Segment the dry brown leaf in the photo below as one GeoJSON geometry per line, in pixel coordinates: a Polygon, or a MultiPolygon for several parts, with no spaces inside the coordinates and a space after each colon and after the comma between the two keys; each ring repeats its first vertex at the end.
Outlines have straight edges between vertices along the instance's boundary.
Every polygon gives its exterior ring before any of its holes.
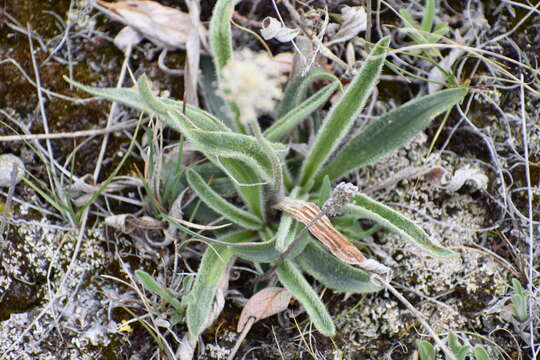
{"type": "Polygon", "coordinates": [[[366,259],[362,253],[342,234],[336,229],[332,225],[329,218],[325,215],[316,220],[321,211],[317,205],[311,202],[285,197],[276,207],[281,210],[286,212],[292,216],[297,220],[309,226],[308,228],[309,232],[328,248],[332,254],[344,262],[358,266],[368,272],[387,275],[390,274],[390,269],[384,265],[372,259],[366,259]]]}
{"type": "MultiPolygon", "coordinates": [[[[323,216],[308,228],[309,232],[324,244],[330,251],[330,252],[343,261],[350,264],[359,264],[367,260],[364,256],[347,238],[336,229],[332,225],[327,215],[323,216]]],[[[286,212],[292,216],[297,220],[307,225],[311,223],[318,215],[321,211],[319,207],[313,203],[286,197],[276,206],[280,209],[286,212]]]]}
{"type": "Polygon", "coordinates": [[[179,48],[183,49],[188,39],[189,33],[192,28],[192,22],[188,14],[173,8],[162,5],[154,1],[145,1],[127,0],[114,3],[109,3],[104,1],[98,0],[96,4],[102,7],[100,10],[109,10],[104,12],[115,19],[134,29],[146,38],[154,43],[158,46],[173,50],[179,48]]]}
{"type": "Polygon", "coordinates": [[[276,287],[267,287],[258,292],[251,297],[245,305],[240,316],[237,326],[237,331],[241,333],[251,317],[255,319],[251,323],[251,324],[262,319],[266,318],[286,310],[291,299],[292,296],[287,289],[276,287]]]}

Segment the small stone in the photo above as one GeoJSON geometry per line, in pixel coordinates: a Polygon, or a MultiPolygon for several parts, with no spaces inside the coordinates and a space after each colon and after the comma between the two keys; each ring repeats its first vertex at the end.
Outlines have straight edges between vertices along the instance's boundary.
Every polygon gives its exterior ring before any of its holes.
{"type": "Polygon", "coordinates": [[[25,167],[23,161],[18,157],[12,154],[4,154],[0,156],[0,187],[9,187],[18,184],[24,175],[25,167]],[[13,167],[17,167],[17,172],[15,176],[13,176],[13,167]]]}

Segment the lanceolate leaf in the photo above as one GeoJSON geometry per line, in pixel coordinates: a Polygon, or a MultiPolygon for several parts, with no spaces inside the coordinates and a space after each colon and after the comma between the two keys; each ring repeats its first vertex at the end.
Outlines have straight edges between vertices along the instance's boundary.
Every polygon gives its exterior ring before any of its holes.
{"type": "Polygon", "coordinates": [[[209,29],[209,38],[216,69],[219,78],[222,68],[225,66],[232,56],[233,51],[232,46],[232,41],[230,23],[234,9],[234,7],[238,0],[218,0],[214,7],[209,29]]]}
{"type": "MultiPolygon", "coordinates": [[[[65,77],[64,79],[69,83],[93,95],[105,98],[111,101],[115,101],[136,109],[156,115],[156,111],[149,106],[144,100],[139,91],[125,88],[97,88],[84,85],[65,77]]],[[[186,117],[190,119],[197,127],[204,130],[223,131],[229,130],[221,121],[210,114],[192,105],[186,104],[186,117]]],[[[177,101],[167,98],[155,98],[157,99],[172,110],[176,109],[180,111],[184,110],[184,105],[182,101],[177,101]]],[[[166,123],[179,132],[180,128],[174,123],[166,123]]]]}
{"type": "Polygon", "coordinates": [[[201,262],[193,288],[189,295],[187,311],[187,323],[189,331],[192,336],[197,337],[204,329],[204,325],[210,314],[220,279],[226,270],[229,262],[232,258],[233,252],[231,248],[219,245],[215,245],[211,248],[207,248],[201,262]]]}
{"type": "Polygon", "coordinates": [[[362,109],[375,84],[382,69],[386,52],[390,39],[389,37],[385,37],[378,42],[365,61],[361,69],[348,87],[343,95],[332,108],[326,118],[304,163],[301,173],[300,179],[300,183],[303,187],[308,185],[331,154],[340,143],[343,138],[347,133],[362,109]]]}
{"type": "MultiPolygon", "coordinates": [[[[230,23],[234,10],[234,6],[240,0],[218,0],[214,6],[211,21],[209,27],[209,40],[217,76],[218,85],[222,79],[222,69],[231,59],[233,55],[232,39],[231,32],[230,23]]],[[[231,113],[231,117],[235,120],[234,129],[245,134],[245,126],[238,121],[239,116],[239,112],[237,107],[234,103],[226,102],[226,107],[225,111],[231,113]]]]}
{"type": "Polygon", "coordinates": [[[193,170],[188,170],[187,175],[187,179],[191,188],[195,191],[201,200],[209,207],[227,219],[247,229],[251,229],[256,230],[262,227],[262,221],[253,214],[238,208],[224,199],[209,186],[200,175],[193,170]]]}
{"type": "Polygon", "coordinates": [[[383,115],[350,140],[346,145],[317,177],[316,184],[320,184],[324,176],[328,175],[331,180],[335,180],[341,176],[361,167],[375,162],[383,157],[405,145],[419,132],[423,130],[435,116],[447,110],[461,100],[468,91],[464,88],[457,88],[442,91],[407,103],[383,115]]]}
{"type": "MultiPolygon", "coordinates": [[[[207,248],[202,258],[192,290],[187,296],[187,323],[190,334],[195,337],[199,336],[204,329],[204,325],[212,310],[212,307],[220,279],[226,270],[229,262],[233,256],[232,247],[220,245],[214,245],[207,248]]],[[[222,236],[219,240],[234,243],[244,242],[247,232],[239,232],[222,236]]]]}
{"type": "Polygon", "coordinates": [[[275,123],[264,132],[265,137],[270,141],[279,141],[285,136],[302,121],[308,117],[313,112],[326,102],[331,95],[332,95],[339,85],[338,83],[333,83],[326,86],[307,99],[299,105],[295,107],[282,117],[278,119],[275,123]]]}
{"type": "Polygon", "coordinates": [[[416,342],[421,360],[435,360],[436,358],[436,351],[433,345],[430,343],[424,340],[417,340],[416,342]]]}
{"type": "MultiPolygon", "coordinates": [[[[282,253],[276,250],[276,243],[275,238],[261,242],[254,246],[234,247],[235,255],[245,260],[264,263],[272,263],[276,262],[282,253]]],[[[308,243],[312,241],[308,233],[306,232],[290,254],[288,255],[287,259],[294,259],[303,252],[308,243]]]]}
{"type": "MultiPolygon", "coordinates": [[[[192,129],[190,140],[194,141],[196,146],[206,154],[218,158],[229,158],[241,160],[249,166],[264,180],[268,181],[272,179],[273,173],[272,166],[268,156],[259,142],[253,137],[236,133],[228,132],[207,131],[192,129]]],[[[276,152],[280,155],[285,155],[286,146],[274,143],[273,146],[276,152]]]]}
{"type": "Polygon", "coordinates": [[[290,292],[304,307],[309,315],[311,320],[319,332],[326,336],[333,336],[335,333],[335,328],[332,319],[325,306],[322,302],[317,294],[306,280],[298,269],[292,262],[285,260],[283,264],[277,268],[276,272],[280,281],[290,292]]]}
{"type": "Polygon", "coordinates": [[[320,68],[313,68],[304,76],[298,76],[288,83],[281,101],[280,102],[277,107],[276,116],[279,120],[282,118],[288,113],[300,104],[308,89],[314,81],[325,80],[334,83],[340,84],[339,79],[332,74],[326,72],[320,68]]]}
{"type": "Polygon", "coordinates": [[[433,256],[444,257],[453,256],[455,253],[432,242],[428,235],[419,226],[396,211],[364,195],[360,194],[354,197],[351,204],[346,205],[345,209],[353,215],[372,220],[389,229],[402,235],[407,239],[428,252],[433,256]]]}
{"type": "Polygon", "coordinates": [[[238,193],[251,212],[264,221],[265,217],[263,198],[263,189],[262,185],[253,185],[260,182],[260,179],[252,168],[251,168],[242,161],[235,159],[222,158],[218,160],[213,161],[223,167],[231,179],[238,193]]]}
{"type": "Polygon", "coordinates": [[[312,276],[324,285],[337,291],[359,293],[368,293],[377,291],[381,289],[370,280],[370,276],[365,272],[341,261],[336,257],[330,254],[314,242],[310,242],[303,251],[301,256],[298,256],[295,260],[305,272],[312,276]]]}

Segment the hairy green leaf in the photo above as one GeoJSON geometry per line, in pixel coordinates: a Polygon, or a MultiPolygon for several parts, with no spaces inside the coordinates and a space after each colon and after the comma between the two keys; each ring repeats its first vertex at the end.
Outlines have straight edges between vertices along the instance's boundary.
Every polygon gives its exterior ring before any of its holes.
{"type": "Polygon", "coordinates": [[[311,182],[321,167],[336,148],[347,133],[361,111],[377,80],[382,69],[386,52],[390,39],[388,36],[379,41],[371,52],[358,73],[347,88],[343,95],[331,109],[318,132],[313,145],[302,167],[300,179],[300,184],[305,187],[311,182]]]}
{"type": "MultiPolygon", "coordinates": [[[[276,262],[282,253],[276,249],[276,240],[274,235],[273,237],[254,246],[235,247],[233,250],[237,256],[245,260],[263,263],[272,263],[276,262]]],[[[306,232],[290,254],[286,257],[291,260],[294,259],[302,253],[307,245],[311,240],[309,234],[306,232]]]]}
{"type": "Polygon", "coordinates": [[[478,346],[475,346],[473,354],[474,354],[475,360],[491,360],[492,358],[489,354],[487,350],[482,346],[480,345],[476,345],[478,346]]]}
{"type": "MultiPolygon", "coordinates": [[[[284,252],[294,240],[294,239],[303,226],[304,225],[296,221],[288,214],[283,211],[281,217],[276,236],[276,249],[280,252],[284,252]]],[[[290,197],[295,198],[299,197],[300,188],[296,187],[291,192],[289,195],[290,197]]],[[[300,199],[304,200],[307,196],[301,196],[300,199]]]]}
{"type": "MultiPolygon", "coordinates": [[[[98,88],[87,86],[64,77],[67,82],[93,95],[102,97],[111,101],[115,101],[125,105],[148,113],[157,115],[156,111],[149,106],[144,100],[139,91],[125,88],[98,88]]],[[[225,131],[229,130],[227,126],[222,123],[219,119],[197,107],[188,104],[184,105],[182,101],[177,101],[167,98],[156,98],[169,109],[181,111],[185,108],[186,112],[186,117],[190,119],[197,127],[204,130],[219,131],[225,131]]],[[[174,121],[166,124],[178,131],[181,130],[174,121]]]]}
{"type": "MultiPolygon", "coordinates": [[[[214,62],[218,84],[221,88],[222,74],[223,67],[230,61],[233,56],[232,38],[231,33],[230,22],[234,11],[234,7],[239,0],[218,0],[214,6],[209,28],[209,40],[214,62]]],[[[237,105],[231,102],[226,101],[225,111],[229,113],[234,120],[234,129],[242,133],[246,133],[245,127],[239,120],[239,111],[237,105]]]]}
{"type": "Polygon", "coordinates": [[[305,308],[311,320],[319,332],[326,336],[331,336],[335,335],[335,327],[331,317],[322,301],[314,290],[313,290],[300,271],[291,261],[285,260],[283,264],[277,268],[276,272],[280,281],[290,292],[305,308]]]}
{"type": "Polygon", "coordinates": [[[334,82],[334,83],[325,86],[303,102],[291,110],[281,118],[280,118],[275,122],[264,132],[264,136],[270,141],[279,141],[285,136],[302,121],[310,115],[328,100],[328,99],[335,91],[340,84],[334,82]]]}
{"type": "Polygon", "coordinates": [[[256,230],[261,228],[263,224],[261,220],[254,215],[235,206],[224,199],[210,187],[198,173],[191,168],[187,173],[187,179],[190,186],[197,194],[202,201],[209,207],[230,221],[247,229],[251,229],[256,230]]]}
{"type": "Polygon", "coordinates": [[[408,240],[412,242],[416,245],[429,252],[432,256],[445,257],[456,255],[452,251],[433,243],[427,234],[419,226],[396,211],[362,194],[358,194],[352,200],[351,204],[346,205],[345,209],[352,214],[358,216],[372,220],[389,229],[403,236],[408,240]]]}
{"type": "MultiPolygon", "coordinates": [[[[206,131],[195,129],[190,130],[191,137],[188,137],[194,144],[208,156],[209,155],[218,159],[223,158],[228,158],[240,160],[253,169],[263,180],[268,181],[272,179],[273,171],[271,162],[267,154],[260,143],[254,137],[231,132],[206,131]]],[[[272,145],[275,151],[282,157],[285,155],[286,147],[278,143],[273,143],[272,145]]]]}
{"type": "Polygon", "coordinates": [[[323,249],[319,245],[314,242],[310,242],[301,254],[295,260],[303,270],[327,287],[341,292],[364,293],[370,293],[382,289],[371,281],[369,274],[348,264],[345,263],[323,249]]]}
{"type": "Polygon", "coordinates": [[[341,176],[361,167],[375,162],[383,157],[405,145],[427,126],[435,116],[447,110],[463,99],[467,92],[466,88],[455,88],[441,91],[407,103],[383,115],[348,142],[328,165],[317,177],[315,183],[319,185],[326,174],[334,181],[341,176]]]}
{"type": "Polygon", "coordinates": [[[233,181],[234,186],[240,196],[251,212],[264,221],[265,217],[263,186],[254,184],[261,182],[255,171],[243,162],[236,159],[221,158],[218,160],[217,158],[213,158],[215,163],[222,167],[227,174],[233,181]]]}
{"type": "Polygon", "coordinates": [[[470,346],[466,345],[460,345],[455,334],[451,331],[448,335],[447,340],[448,345],[453,354],[456,356],[457,360],[465,360],[467,356],[470,351],[470,346]]]}
{"type": "Polygon", "coordinates": [[[423,31],[427,33],[431,32],[435,16],[435,1],[433,0],[426,0],[426,4],[424,10],[422,19],[421,24],[421,28],[423,31]]]}
{"type": "Polygon", "coordinates": [[[238,0],[218,0],[214,6],[209,28],[209,39],[216,70],[219,78],[222,68],[225,66],[232,56],[233,51],[230,24],[231,17],[234,11],[234,7],[238,0]]]}
{"type": "Polygon", "coordinates": [[[340,84],[339,79],[332,74],[326,72],[320,68],[314,67],[306,74],[304,76],[300,75],[296,77],[288,83],[283,96],[277,107],[276,116],[279,120],[299,105],[304,97],[308,89],[312,84],[313,82],[325,80],[334,83],[340,84]]]}
{"type": "MultiPolygon", "coordinates": [[[[233,256],[233,252],[232,247],[221,245],[212,245],[207,248],[202,258],[192,290],[187,296],[187,323],[190,334],[195,337],[199,336],[204,330],[204,326],[212,310],[212,307],[221,277],[226,275],[227,267],[233,256]]],[[[220,240],[233,243],[243,242],[246,237],[246,232],[241,232],[224,235],[220,240]]]]}
{"type": "Polygon", "coordinates": [[[417,340],[416,342],[418,350],[420,360],[435,360],[436,358],[436,352],[434,346],[430,343],[426,341],[422,340],[417,340]]]}
{"type": "Polygon", "coordinates": [[[323,180],[322,184],[319,190],[319,194],[318,203],[319,207],[322,207],[327,200],[331,198],[332,194],[331,182],[328,176],[325,176],[323,180]]]}

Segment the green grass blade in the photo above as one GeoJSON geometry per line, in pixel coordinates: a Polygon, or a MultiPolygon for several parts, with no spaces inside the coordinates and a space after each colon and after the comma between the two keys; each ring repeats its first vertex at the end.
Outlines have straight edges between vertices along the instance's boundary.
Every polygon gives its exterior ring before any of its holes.
{"type": "Polygon", "coordinates": [[[335,82],[328,85],[318,91],[299,105],[295,107],[281,118],[280,118],[267,129],[264,133],[265,137],[270,141],[279,141],[301,122],[326,102],[331,95],[335,92],[339,85],[339,84],[335,82]]]}
{"type": "Polygon", "coordinates": [[[316,184],[320,184],[325,175],[329,176],[331,180],[335,180],[341,176],[361,167],[375,162],[390,153],[405,145],[429,124],[434,117],[450,108],[463,99],[467,92],[466,88],[455,88],[441,91],[409,102],[383,115],[348,142],[337,155],[319,175],[316,180],[316,184]]]}
{"type": "Polygon", "coordinates": [[[345,210],[353,215],[372,220],[389,229],[403,236],[414,244],[427,251],[432,255],[438,257],[446,257],[455,255],[455,253],[432,242],[427,233],[413,222],[402,215],[398,212],[362,194],[358,194],[352,200],[351,204],[346,205],[345,210]]]}
{"type": "Polygon", "coordinates": [[[295,260],[303,270],[327,287],[341,292],[364,293],[370,293],[382,289],[370,280],[370,276],[365,272],[341,261],[336,257],[326,251],[314,242],[310,242],[301,254],[295,260]]]}
{"type": "Polygon", "coordinates": [[[319,297],[317,293],[313,290],[300,271],[292,262],[285,260],[283,264],[277,268],[276,272],[280,281],[305,308],[311,320],[319,332],[326,336],[334,336],[336,331],[333,321],[324,304],[319,297]]]}
{"type": "Polygon", "coordinates": [[[263,224],[261,220],[254,215],[235,206],[227,201],[211,188],[197,172],[190,168],[187,173],[187,179],[190,186],[197,194],[202,201],[210,208],[234,223],[244,228],[249,229],[256,230],[261,228],[263,224]]]}
{"type": "Polygon", "coordinates": [[[180,313],[184,312],[184,307],[171,293],[171,292],[164,288],[154,280],[152,276],[144,271],[140,270],[136,270],[135,274],[138,279],[144,287],[147,290],[157,295],[166,300],[180,313]]]}
{"type": "Polygon", "coordinates": [[[301,171],[300,182],[301,186],[306,187],[313,179],[321,167],[336,148],[347,133],[361,111],[377,80],[382,69],[386,52],[390,39],[389,37],[385,37],[378,42],[370,53],[359,72],[354,78],[343,95],[332,108],[325,119],[312,147],[304,163],[301,171]]]}
{"type": "Polygon", "coordinates": [[[332,74],[326,72],[320,68],[312,68],[306,75],[302,76],[300,75],[296,77],[287,84],[283,97],[277,106],[276,114],[276,118],[280,119],[300,104],[308,89],[312,84],[314,82],[324,80],[329,81],[332,83],[341,84],[338,78],[332,74]]]}

